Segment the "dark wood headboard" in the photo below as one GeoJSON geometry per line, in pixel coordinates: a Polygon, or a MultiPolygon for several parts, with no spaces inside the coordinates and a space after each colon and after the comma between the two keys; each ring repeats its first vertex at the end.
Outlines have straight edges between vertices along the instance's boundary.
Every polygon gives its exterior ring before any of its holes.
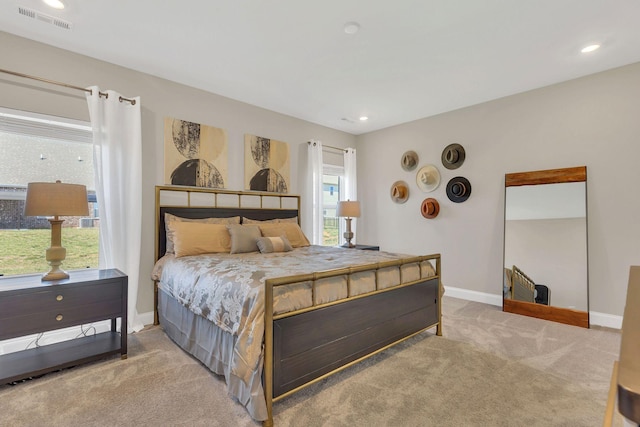
{"type": "Polygon", "coordinates": [[[156,186],[156,242],[155,261],[163,256],[166,249],[165,213],[173,214],[180,217],[197,219],[214,217],[219,218],[238,216],[258,220],[290,218],[297,217],[300,223],[300,196],[285,194],[257,192],[241,192],[193,187],[171,186],[156,186]]]}

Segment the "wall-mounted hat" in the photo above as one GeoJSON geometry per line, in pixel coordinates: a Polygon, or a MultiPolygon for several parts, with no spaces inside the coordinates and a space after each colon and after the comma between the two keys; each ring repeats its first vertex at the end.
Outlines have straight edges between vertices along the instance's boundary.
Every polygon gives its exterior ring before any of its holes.
{"type": "Polygon", "coordinates": [[[408,184],[403,181],[397,181],[392,184],[390,192],[391,199],[396,203],[400,204],[405,203],[408,199],[409,195],[409,191],[408,184]]]}
{"type": "Polygon", "coordinates": [[[427,198],[422,202],[421,207],[421,212],[422,216],[428,219],[432,219],[436,217],[439,213],[440,208],[437,200],[433,198],[427,198]]]}
{"type": "Polygon", "coordinates": [[[417,173],[416,178],[416,182],[418,186],[422,191],[427,192],[432,192],[439,186],[440,182],[440,174],[437,168],[433,165],[429,164],[430,165],[423,166],[417,173]]]}
{"type": "Polygon", "coordinates": [[[462,177],[454,177],[448,182],[446,190],[447,196],[452,202],[459,203],[466,201],[469,197],[471,193],[471,184],[466,178],[462,177]]]}
{"type": "Polygon", "coordinates": [[[456,169],[460,167],[464,162],[465,158],[465,150],[462,145],[455,143],[447,146],[443,151],[441,157],[442,163],[445,168],[450,169],[456,169]]]}
{"type": "Polygon", "coordinates": [[[406,171],[412,171],[417,167],[419,159],[417,153],[414,151],[406,151],[402,156],[401,160],[401,164],[402,168],[406,171]]]}

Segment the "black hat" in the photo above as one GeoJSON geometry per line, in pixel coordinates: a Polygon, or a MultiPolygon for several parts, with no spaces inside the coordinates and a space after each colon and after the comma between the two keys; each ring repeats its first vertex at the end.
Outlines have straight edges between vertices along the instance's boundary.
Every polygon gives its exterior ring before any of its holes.
{"type": "Polygon", "coordinates": [[[470,182],[466,178],[462,177],[453,177],[448,183],[446,189],[447,196],[452,202],[459,203],[466,201],[469,197],[471,193],[472,188],[470,182]]]}

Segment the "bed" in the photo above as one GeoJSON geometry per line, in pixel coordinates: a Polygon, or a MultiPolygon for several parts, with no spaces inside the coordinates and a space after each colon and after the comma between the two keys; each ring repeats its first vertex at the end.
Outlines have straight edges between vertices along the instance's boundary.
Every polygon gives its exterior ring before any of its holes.
{"type": "Polygon", "coordinates": [[[550,296],[548,287],[544,285],[538,284],[520,269],[514,265],[512,269],[505,269],[505,277],[509,284],[507,297],[514,300],[540,304],[549,305],[549,300],[550,296]]]}
{"type": "MultiPolygon", "coordinates": [[[[153,274],[155,286],[156,320],[173,341],[216,373],[224,376],[229,394],[246,407],[251,416],[267,425],[273,424],[273,403],[303,388],[427,329],[436,328],[436,335],[442,335],[440,255],[411,256],[381,252],[303,245],[294,236],[290,239],[269,237],[272,241],[298,242],[292,251],[256,251],[238,253],[186,254],[175,244],[174,253],[166,253],[168,244],[165,220],[229,221],[229,232],[259,228],[262,233],[286,230],[285,237],[290,237],[289,230],[299,229],[300,197],[295,195],[251,192],[237,192],[189,187],[156,186],[156,263],[153,274]]],[[[184,228],[203,230],[205,226],[180,225],[184,228]]]]}

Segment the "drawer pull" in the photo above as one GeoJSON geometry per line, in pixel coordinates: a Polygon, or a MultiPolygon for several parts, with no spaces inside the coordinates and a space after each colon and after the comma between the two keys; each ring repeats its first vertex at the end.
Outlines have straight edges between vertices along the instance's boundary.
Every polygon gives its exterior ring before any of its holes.
{"type": "Polygon", "coordinates": [[[56,320],[59,321],[61,321],[63,319],[63,315],[59,314],[56,316],[56,320]]]}
{"type": "Polygon", "coordinates": [[[57,301],[62,301],[63,299],[63,295],[57,295],[56,298],[57,301]]]}

